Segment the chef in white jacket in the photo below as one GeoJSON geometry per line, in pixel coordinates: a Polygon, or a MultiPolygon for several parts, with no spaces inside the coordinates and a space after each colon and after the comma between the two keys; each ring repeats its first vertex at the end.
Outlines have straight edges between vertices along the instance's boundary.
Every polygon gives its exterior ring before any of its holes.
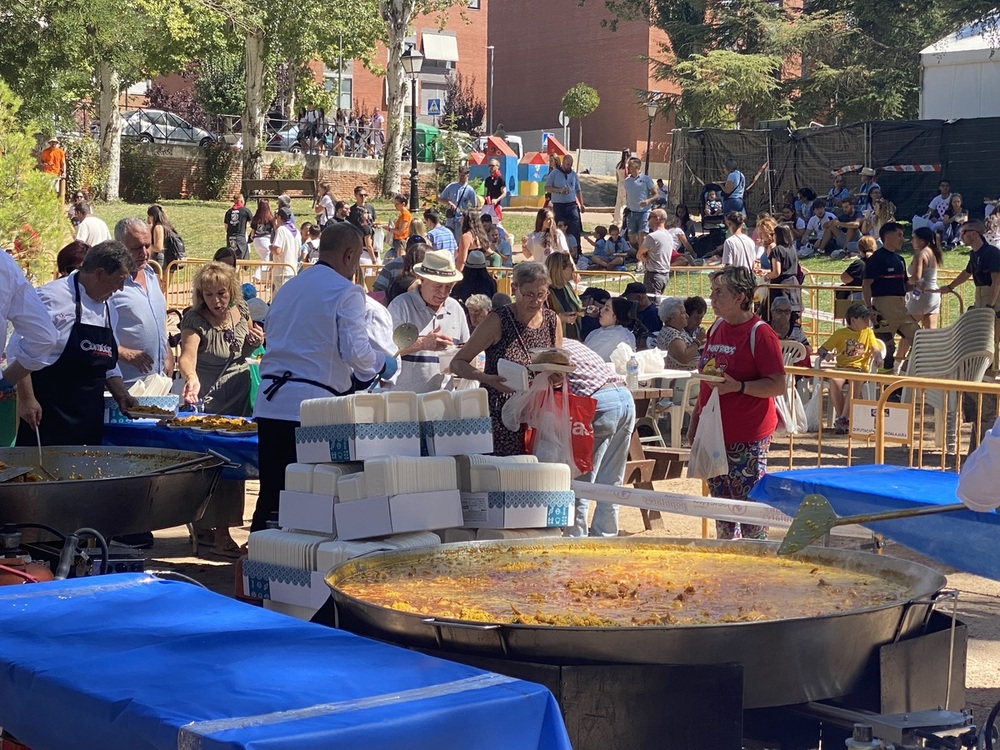
{"type": "Polygon", "coordinates": [[[17,359],[8,358],[0,380],[0,400],[13,396],[16,384],[29,373],[41,369],[45,364],[44,360],[56,343],[57,335],[49,314],[34,288],[26,278],[22,270],[8,252],[0,250],[0,354],[5,350],[8,323],[12,324],[15,331],[22,341],[17,359]]]}
{"type": "Polygon", "coordinates": [[[260,365],[262,383],[253,409],[258,426],[260,491],[251,526],[252,531],[264,529],[272,513],[277,511],[280,491],[284,488],[285,467],[296,460],[295,431],[299,424],[300,405],[303,400],[350,394],[368,387],[379,379],[390,379],[397,370],[396,360],[373,347],[366,324],[366,305],[363,290],[351,281],[358,269],[364,241],[360,231],[349,222],[329,224],[321,235],[318,262],[287,281],[276,294],[266,318],[267,348],[260,365]]]}

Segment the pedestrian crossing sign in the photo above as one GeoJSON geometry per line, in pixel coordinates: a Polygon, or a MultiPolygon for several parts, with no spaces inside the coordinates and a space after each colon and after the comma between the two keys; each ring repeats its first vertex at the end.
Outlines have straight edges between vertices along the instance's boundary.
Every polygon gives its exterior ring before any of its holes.
{"type": "Polygon", "coordinates": [[[431,116],[441,116],[441,99],[429,99],[427,106],[427,114],[431,116]]]}

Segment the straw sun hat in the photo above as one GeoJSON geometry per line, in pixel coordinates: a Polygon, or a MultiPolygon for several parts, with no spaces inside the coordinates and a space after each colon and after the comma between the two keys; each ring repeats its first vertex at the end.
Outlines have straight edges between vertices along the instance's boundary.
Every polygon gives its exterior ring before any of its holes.
{"type": "Polygon", "coordinates": [[[456,269],[453,255],[450,251],[444,250],[426,251],[422,263],[415,265],[413,271],[417,277],[442,284],[451,284],[462,280],[463,274],[456,269]]]}

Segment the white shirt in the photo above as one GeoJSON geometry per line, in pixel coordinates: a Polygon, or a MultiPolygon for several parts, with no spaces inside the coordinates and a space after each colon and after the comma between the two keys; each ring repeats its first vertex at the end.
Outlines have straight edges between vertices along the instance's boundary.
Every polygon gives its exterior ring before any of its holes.
{"type": "Polygon", "coordinates": [[[527,242],[526,249],[526,254],[534,261],[541,262],[553,252],[560,252],[569,253],[569,249],[564,232],[560,229],[556,229],[556,238],[555,245],[550,244],[548,247],[545,247],[546,232],[533,232],[526,235],[527,242]]]}
{"type": "MultiPolygon", "coordinates": [[[[405,322],[415,324],[421,337],[438,327],[443,334],[451,337],[459,347],[469,340],[468,320],[459,301],[449,297],[439,311],[435,312],[422,299],[419,286],[394,298],[387,309],[392,317],[394,328],[405,322]]],[[[397,390],[424,393],[436,389],[431,382],[441,371],[440,359],[437,351],[418,351],[401,357],[399,376],[395,386],[397,390]]]]}
{"type": "Polygon", "coordinates": [[[272,262],[281,263],[291,267],[280,266],[274,270],[280,276],[286,278],[293,276],[298,265],[299,255],[299,243],[286,224],[281,224],[276,228],[272,242],[272,253],[271,258],[272,262]]]}
{"type": "MultiPolygon", "coordinates": [[[[73,281],[78,272],[74,271],[70,276],[53,281],[37,289],[38,296],[47,311],[56,333],[56,340],[43,356],[39,357],[37,361],[40,365],[37,369],[54,364],[61,356],[67,344],[72,328],[76,321],[76,312],[75,291],[73,281]]],[[[107,328],[110,319],[110,328],[115,329],[118,322],[118,316],[114,307],[104,302],[97,302],[88,296],[82,282],[79,287],[81,304],[81,323],[107,328]]],[[[8,359],[22,361],[25,343],[21,334],[16,329],[8,345],[8,359]]],[[[122,372],[117,365],[107,372],[106,378],[120,377],[122,372]]]]}
{"type": "MultiPolygon", "coordinates": [[[[6,252],[0,250],[0,354],[5,349],[8,321],[12,324],[20,339],[20,354],[16,359],[26,370],[35,371],[45,366],[44,360],[57,340],[57,334],[47,309],[15,260],[6,252]]],[[[8,362],[12,363],[15,357],[8,351],[8,362]]]]}
{"type": "Polygon", "coordinates": [[[754,262],[757,257],[755,244],[751,238],[744,234],[730,236],[726,239],[723,246],[722,266],[741,266],[753,272],[754,262]]]}
{"type": "Polygon", "coordinates": [[[620,343],[626,343],[632,350],[636,350],[636,342],[634,334],[619,324],[608,327],[602,327],[593,331],[586,337],[584,344],[591,349],[607,362],[611,362],[611,354],[620,343]]]}
{"type": "Polygon", "coordinates": [[[835,215],[827,211],[822,217],[818,217],[814,214],[810,216],[806,226],[807,235],[815,233],[817,238],[821,237],[826,226],[829,222],[836,219],[835,215]]]}
{"type": "MultiPolygon", "coordinates": [[[[366,310],[366,324],[371,344],[374,349],[385,354],[387,358],[395,358],[398,352],[398,348],[393,341],[394,327],[392,317],[384,305],[377,301],[369,295],[365,294],[364,298],[366,310]]],[[[399,370],[387,381],[390,385],[395,383],[399,374],[399,370]]]]}
{"type": "Polygon", "coordinates": [[[317,220],[324,224],[331,219],[332,219],[335,214],[335,205],[329,194],[324,194],[318,203],[322,209],[322,213],[317,215],[317,220]]]}
{"type": "Polygon", "coordinates": [[[115,328],[115,338],[120,346],[145,352],[152,358],[153,362],[150,372],[143,373],[128,363],[119,363],[124,381],[128,385],[152,373],[159,374],[164,373],[168,343],[166,329],[166,303],[156,275],[147,264],[143,269],[146,285],[145,289],[135,280],[130,277],[126,279],[123,289],[111,296],[110,303],[119,318],[115,328]]]}
{"type": "Polygon", "coordinates": [[[78,224],[77,229],[76,239],[83,242],[91,247],[102,242],[110,240],[111,236],[106,223],[101,219],[92,215],[88,215],[78,224]]]}
{"type": "Polygon", "coordinates": [[[945,196],[937,195],[931,200],[928,207],[932,212],[936,212],[936,214],[939,218],[943,218],[950,205],[951,199],[951,194],[945,196]]]}
{"type": "Polygon", "coordinates": [[[254,407],[254,416],[298,422],[300,402],[307,399],[332,397],[328,390],[306,383],[286,382],[268,402],[263,393],[272,382],[267,375],[279,376],[287,371],[298,377],[322,383],[340,392],[350,390],[352,373],[361,381],[372,380],[384,368],[386,356],[372,348],[366,324],[366,305],[363,290],[326,265],[314,265],[288,281],[276,293],[266,319],[267,349],[259,366],[263,381],[254,407]]]}

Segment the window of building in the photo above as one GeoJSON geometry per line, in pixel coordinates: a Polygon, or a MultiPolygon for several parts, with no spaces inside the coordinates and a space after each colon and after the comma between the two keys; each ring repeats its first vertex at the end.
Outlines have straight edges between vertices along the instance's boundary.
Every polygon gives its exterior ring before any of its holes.
{"type": "Polygon", "coordinates": [[[350,111],[352,107],[353,97],[353,61],[345,61],[341,72],[334,68],[324,67],[324,89],[329,92],[336,92],[339,86],[340,90],[337,104],[338,108],[350,111]]]}
{"type": "Polygon", "coordinates": [[[481,6],[480,0],[469,0],[468,7],[474,10],[479,10],[481,6]]]}

